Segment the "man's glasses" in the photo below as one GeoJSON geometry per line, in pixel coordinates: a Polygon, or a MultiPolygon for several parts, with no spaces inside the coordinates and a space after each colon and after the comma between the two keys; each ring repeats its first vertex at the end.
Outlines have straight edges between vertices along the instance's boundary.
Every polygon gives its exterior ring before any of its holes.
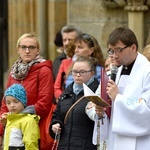
{"type": "Polygon", "coordinates": [[[26,47],[28,46],[22,45],[19,46],[19,47],[22,51],[26,51],[28,49],[30,51],[32,51],[36,49],[38,47],[34,46],[31,46],[33,45],[26,47]]]}
{"type": "Polygon", "coordinates": [[[110,49],[106,52],[110,55],[113,55],[114,53],[117,54],[121,53],[122,51],[128,47],[130,46],[126,46],[120,49],[116,49],[114,50],[110,49]]]}
{"type": "Polygon", "coordinates": [[[92,72],[93,70],[86,71],[84,70],[76,71],[78,70],[72,70],[71,72],[73,76],[77,76],[79,74],[81,76],[85,76],[88,72],[92,72]]]}
{"type": "Polygon", "coordinates": [[[92,38],[91,39],[90,35],[86,34],[83,34],[82,37],[86,40],[91,43],[91,47],[95,46],[94,45],[92,38]]]}

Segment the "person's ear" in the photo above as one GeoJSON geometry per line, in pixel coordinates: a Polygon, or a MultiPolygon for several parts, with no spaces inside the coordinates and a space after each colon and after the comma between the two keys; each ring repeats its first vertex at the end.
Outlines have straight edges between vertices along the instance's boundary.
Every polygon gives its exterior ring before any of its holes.
{"type": "Polygon", "coordinates": [[[17,53],[20,54],[20,51],[18,47],[17,49],[17,53]]]}
{"type": "Polygon", "coordinates": [[[137,50],[137,46],[134,44],[132,44],[131,47],[134,52],[138,51],[137,50]]]}
{"type": "Polygon", "coordinates": [[[91,49],[90,47],[89,56],[91,56],[94,51],[94,47],[92,47],[91,49]]]}
{"type": "Polygon", "coordinates": [[[40,53],[40,49],[38,47],[37,52],[38,56],[40,53]]]}

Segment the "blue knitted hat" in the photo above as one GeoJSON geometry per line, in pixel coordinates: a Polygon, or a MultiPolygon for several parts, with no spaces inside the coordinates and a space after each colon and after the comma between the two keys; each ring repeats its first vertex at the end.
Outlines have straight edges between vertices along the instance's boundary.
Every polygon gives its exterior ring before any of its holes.
{"type": "Polygon", "coordinates": [[[25,107],[27,102],[27,97],[25,89],[21,84],[14,84],[7,89],[6,90],[4,96],[4,97],[8,96],[12,96],[19,100],[25,107]]]}

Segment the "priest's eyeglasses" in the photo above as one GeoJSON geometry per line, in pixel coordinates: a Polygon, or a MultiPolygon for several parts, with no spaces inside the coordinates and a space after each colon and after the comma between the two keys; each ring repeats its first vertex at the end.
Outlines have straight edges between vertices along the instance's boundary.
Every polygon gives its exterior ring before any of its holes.
{"type": "Polygon", "coordinates": [[[32,45],[30,46],[20,45],[19,47],[22,51],[26,51],[28,49],[30,51],[32,51],[36,49],[37,47],[32,45]]]}
{"type": "Polygon", "coordinates": [[[122,51],[128,47],[130,46],[126,46],[120,49],[118,48],[114,50],[111,49],[107,50],[107,52],[109,55],[113,55],[114,53],[117,54],[121,53],[122,51]]]}
{"type": "Polygon", "coordinates": [[[88,72],[92,72],[93,70],[86,71],[84,70],[76,71],[78,70],[72,70],[71,73],[73,76],[77,76],[79,74],[81,76],[85,76],[88,72]]]}

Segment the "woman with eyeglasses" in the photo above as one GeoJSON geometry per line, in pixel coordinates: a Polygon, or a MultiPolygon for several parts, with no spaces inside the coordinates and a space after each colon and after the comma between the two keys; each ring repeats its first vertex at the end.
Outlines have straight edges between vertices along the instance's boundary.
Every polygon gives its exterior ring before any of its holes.
{"type": "Polygon", "coordinates": [[[66,88],[73,82],[73,77],[71,73],[70,75],[70,68],[72,64],[73,61],[79,56],[91,57],[97,60],[96,72],[95,76],[100,82],[100,73],[101,69],[104,65],[104,57],[101,49],[100,46],[97,41],[94,37],[88,34],[83,33],[81,36],[74,41],[74,46],[75,44],[74,51],[74,56],[70,59],[63,60],[58,73],[57,76],[54,86],[54,94],[56,99],[58,99],[62,92],[63,91],[61,81],[62,81],[62,72],[65,73],[64,85],[63,87],[66,88]]]}
{"type": "MultiPolygon", "coordinates": [[[[40,144],[40,150],[44,150],[51,149],[51,141],[53,144],[53,140],[50,138],[47,139],[48,136],[46,134],[46,120],[50,111],[51,108],[52,110],[53,87],[52,61],[46,60],[40,55],[40,43],[38,39],[35,34],[29,33],[25,33],[18,39],[16,47],[17,49],[17,53],[19,54],[19,58],[17,60],[13,65],[11,69],[7,84],[7,88],[16,83],[22,84],[25,87],[27,94],[28,99],[27,106],[30,109],[31,113],[36,114],[40,116],[40,120],[39,124],[40,128],[40,137],[41,135],[40,144]]],[[[0,114],[2,114],[6,112],[8,112],[5,102],[3,98],[2,102],[0,114]]],[[[3,131],[3,127],[0,123],[0,142],[2,142],[3,131]]],[[[5,120],[0,119],[1,123],[5,122],[5,120]]]]}
{"type": "Polygon", "coordinates": [[[87,98],[84,98],[83,83],[85,83],[94,93],[97,88],[99,84],[98,80],[94,77],[96,70],[95,65],[96,67],[96,62],[92,58],[80,56],[74,61],[71,72],[73,76],[73,81],[61,95],[58,102],[56,110],[54,111],[52,121],[50,127],[50,135],[54,138],[55,138],[59,135],[60,137],[58,145],[58,150],[97,150],[96,145],[92,145],[92,138],[94,123],[86,114],[85,111],[85,107],[88,102],[87,98]],[[73,108],[69,111],[68,111],[71,107],[73,108]]]}

